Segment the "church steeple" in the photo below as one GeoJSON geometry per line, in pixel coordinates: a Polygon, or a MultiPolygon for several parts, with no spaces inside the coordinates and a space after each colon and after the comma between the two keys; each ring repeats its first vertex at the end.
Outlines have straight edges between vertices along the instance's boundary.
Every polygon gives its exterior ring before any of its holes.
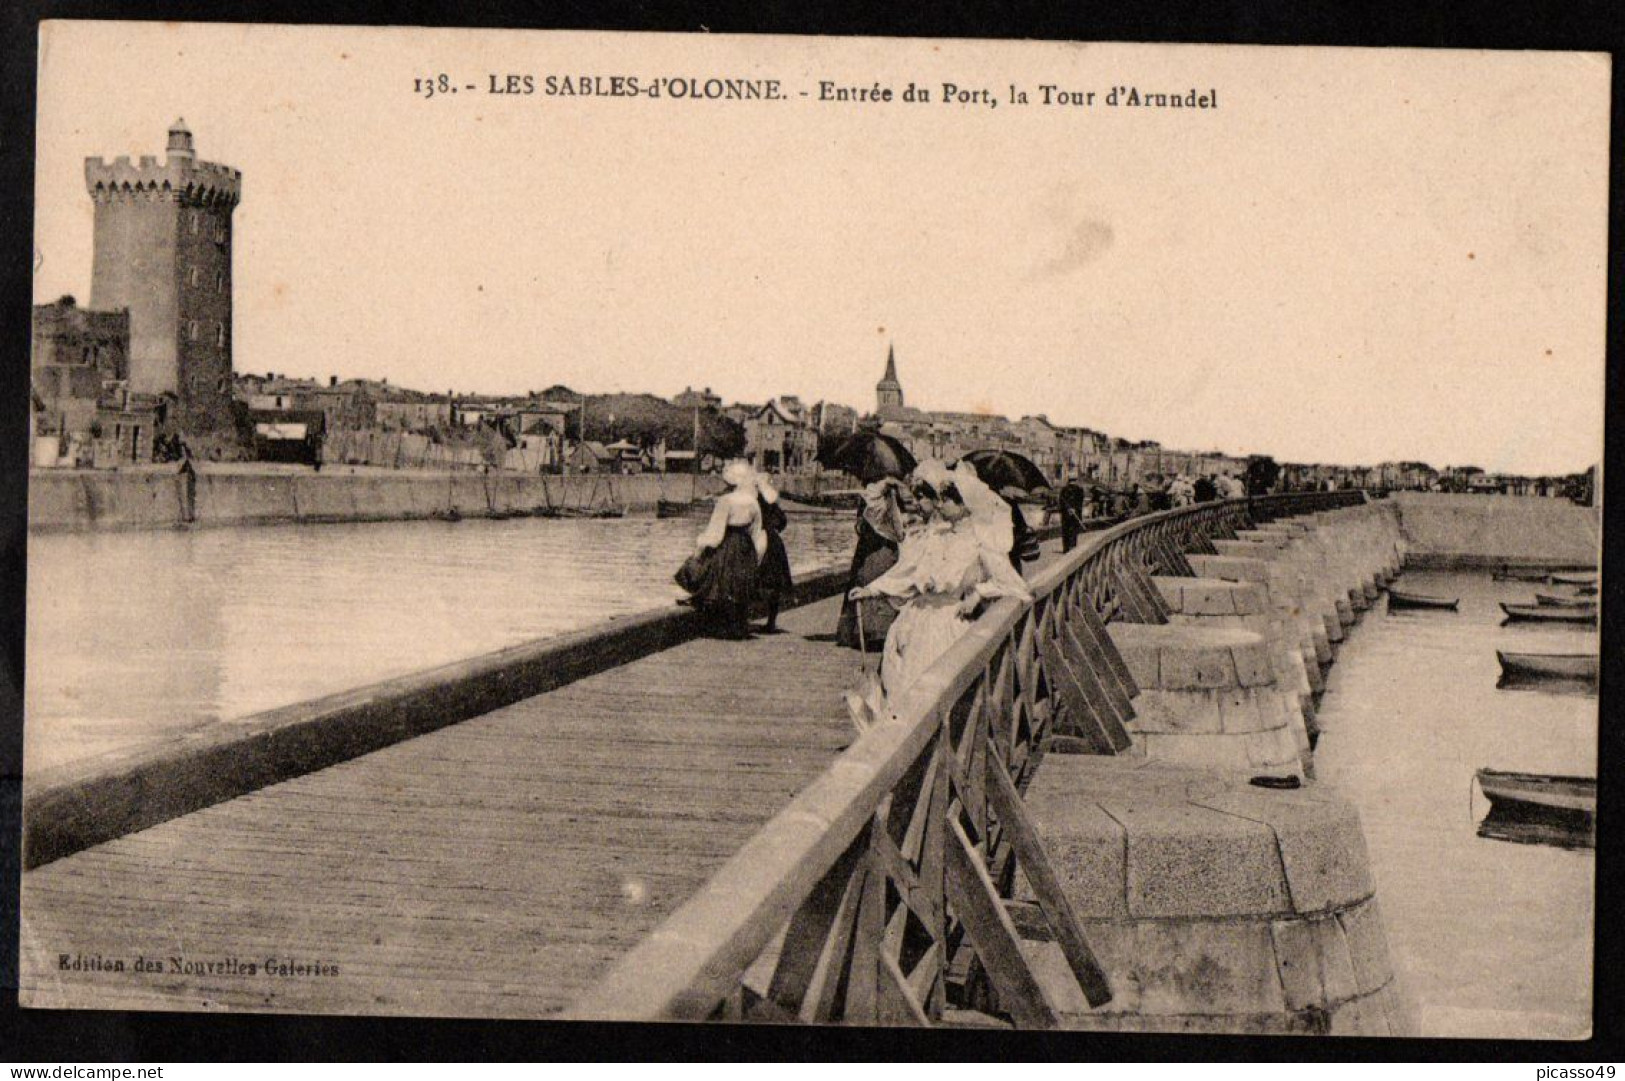
{"type": "Polygon", "coordinates": [[[904,404],[903,390],[897,375],[893,345],[889,344],[887,362],[884,375],[877,385],[877,413],[883,413],[891,409],[902,409],[904,404]]]}

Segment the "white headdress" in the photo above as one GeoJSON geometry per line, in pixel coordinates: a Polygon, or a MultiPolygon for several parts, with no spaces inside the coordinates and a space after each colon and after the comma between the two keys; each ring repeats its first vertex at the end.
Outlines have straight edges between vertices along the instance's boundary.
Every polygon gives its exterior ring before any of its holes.
{"type": "Polygon", "coordinates": [[[932,488],[938,490],[953,480],[953,476],[947,466],[941,460],[934,458],[928,458],[918,463],[912,473],[914,481],[928,485],[932,488]]]}
{"type": "Polygon", "coordinates": [[[985,484],[976,474],[972,466],[962,462],[952,471],[951,478],[971,516],[971,524],[981,546],[1002,557],[1007,557],[1013,545],[1014,535],[1011,505],[985,484]]]}
{"type": "Polygon", "coordinates": [[[754,476],[754,471],[750,463],[742,459],[735,459],[728,462],[722,470],[722,477],[725,482],[736,488],[742,488],[752,483],[754,476]]]}
{"type": "Polygon", "coordinates": [[[768,475],[764,473],[758,473],[755,478],[755,483],[760,497],[768,504],[776,504],[779,498],[779,493],[772,483],[768,475]]]}

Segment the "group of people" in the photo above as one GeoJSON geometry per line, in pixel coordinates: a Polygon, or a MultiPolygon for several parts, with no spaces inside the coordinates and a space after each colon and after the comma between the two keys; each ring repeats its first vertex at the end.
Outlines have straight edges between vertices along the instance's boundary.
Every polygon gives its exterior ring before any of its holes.
{"type": "MultiPolygon", "coordinates": [[[[951,468],[934,459],[919,463],[907,478],[884,478],[864,488],[857,523],[857,545],[835,637],[845,647],[881,652],[878,684],[847,699],[860,729],[887,714],[887,702],[895,702],[931,664],[960,639],[988,601],[1007,596],[1032,600],[1019,566],[1038,555],[1036,537],[1015,505],[987,486],[968,463],[951,468]]],[[[759,603],[767,607],[766,633],[775,630],[776,615],[791,590],[789,562],[781,535],[787,521],[773,486],[747,463],[736,460],[723,469],[728,491],[717,500],[711,519],[678,576],[693,605],[707,617],[715,636],[749,638],[751,610],[759,603]]]]}
{"type": "Polygon", "coordinates": [[[865,488],[857,522],[858,542],[837,629],[837,642],[849,648],[880,649],[879,682],[847,697],[854,720],[862,729],[887,714],[887,702],[896,702],[924,672],[962,637],[987,603],[1001,597],[1033,599],[1020,572],[1021,563],[1038,557],[1036,538],[1015,504],[991,489],[968,463],[952,467],[932,458],[918,464],[909,477],[881,479],[865,488]]]}
{"type": "Polygon", "coordinates": [[[1095,483],[1086,487],[1077,480],[1070,480],[1059,490],[1057,502],[1062,526],[1063,550],[1071,550],[1087,519],[1124,518],[1204,502],[1242,498],[1247,494],[1245,482],[1227,473],[1194,476],[1178,474],[1168,478],[1148,478],[1144,485],[1136,481],[1124,489],[1114,491],[1095,483]]]}

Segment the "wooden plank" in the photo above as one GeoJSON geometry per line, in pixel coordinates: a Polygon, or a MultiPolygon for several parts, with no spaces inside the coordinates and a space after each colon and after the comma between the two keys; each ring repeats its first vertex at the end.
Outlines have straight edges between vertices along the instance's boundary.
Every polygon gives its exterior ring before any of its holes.
{"type": "Polygon", "coordinates": [[[1072,724],[1064,734],[1079,739],[1089,747],[1089,753],[1105,755],[1117,753],[1119,737],[1125,747],[1129,738],[1091,674],[1081,670],[1057,643],[1046,641],[1043,648],[1047,673],[1051,686],[1061,701],[1072,724]]]}
{"type": "Polygon", "coordinates": [[[1024,803],[1002,763],[993,762],[990,766],[989,800],[1005,829],[1016,858],[1086,998],[1093,1007],[1100,1007],[1112,999],[1109,982],[1087,941],[1068,898],[1049,861],[1041,839],[1026,811],[1024,803]]]}
{"type": "Polygon", "coordinates": [[[1058,1011],[1030,969],[1014,927],[975,848],[958,822],[954,822],[947,850],[947,883],[949,900],[960,917],[1004,1009],[1008,1011],[1019,1028],[1055,1028],[1059,1021],[1058,1011]]]}

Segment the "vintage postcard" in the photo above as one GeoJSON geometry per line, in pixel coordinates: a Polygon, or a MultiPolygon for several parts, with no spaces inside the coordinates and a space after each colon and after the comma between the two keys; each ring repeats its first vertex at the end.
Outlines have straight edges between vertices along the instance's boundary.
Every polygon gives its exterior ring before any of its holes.
{"type": "Polygon", "coordinates": [[[30,1007],[1270,1034],[1583,1038],[1591,1031],[1609,90],[1607,55],[48,21],[41,26],[30,436],[21,998],[30,1007]]]}

